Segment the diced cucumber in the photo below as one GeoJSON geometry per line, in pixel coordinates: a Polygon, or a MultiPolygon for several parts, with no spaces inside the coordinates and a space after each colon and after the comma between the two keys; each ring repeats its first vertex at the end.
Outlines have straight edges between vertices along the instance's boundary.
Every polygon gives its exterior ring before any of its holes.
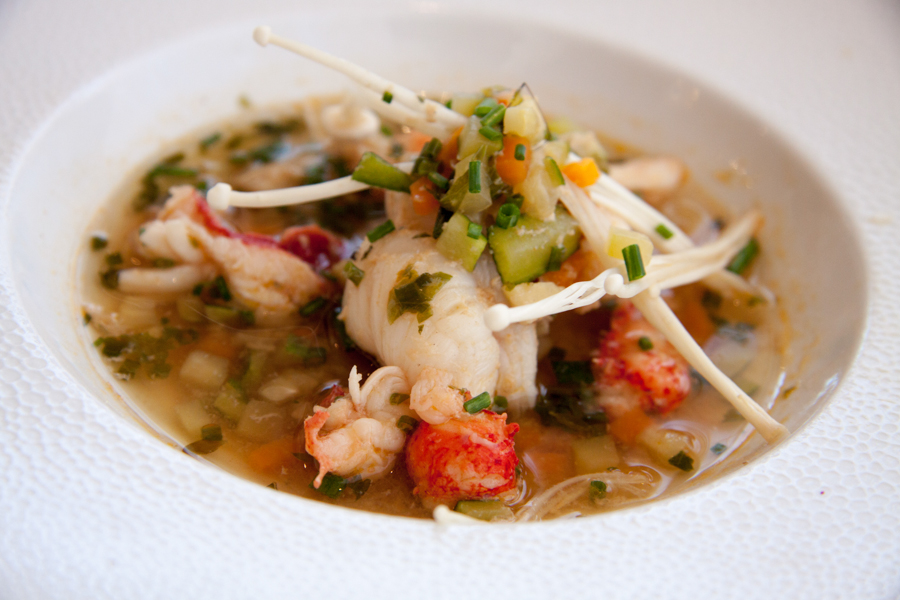
{"type": "Polygon", "coordinates": [[[252,390],[258,386],[261,381],[263,370],[267,361],[268,352],[260,350],[250,350],[247,368],[242,378],[241,385],[246,390],[252,390]]]}
{"type": "Polygon", "coordinates": [[[542,221],[524,214],[514,228],[504,229],[495,226],[490,229],[489,240],[495,262],[504,284],[513,285],[530,281],[545,273],[554,247],[562,248],[561,260],[564,260],[577,250],[581,234],[576,221],[561,207],[557,207],[554,221],[542,221]]]}
{"type": "Polygon", "coordinates": [[[471,116],[459,135],[458,158],[462,159],[471,155],[483,148],[485,151],[485,156],[489,157],[503,148],[502,139],[495,141],[490,140],[483,136],[479,131],[483,125],[480,118],[476,116],[471,116]]]}
{"type": "Polygon", "coordinates": [[[229,420],[236,423],[240,420],[245,408],[247,401],[245,393],[235,381],[229,381],[221,387],[213,404],[213,407],[229,420]]]}
{"type": "Polygon", "coordinates": [[[456,503],[455,511],[477,519],[485,521],[506,520],[512,520],[513,516],[513,511],[499,500],[463,500],[456,503]]]}
{"type": "Polygon", "coordinates": [[[577,439],[572,444],[576,473],[580,475],[603,472],[612,467],[617,467],[619,463],[619,457],[612,435],[603,435],[597,437],[577,439]]]}
{"type": "Polygon", "coordinates": [[[488,241],[484,235],[479,235],[477,239],[468,236],[468,231],[471,221],[461,213],[455,213],[445,225],[436,243],[437,250],[448,259],[459,261],[469,272],[473,271],[478,260],[487,245],[488,241]]]}
{"type": "Polygon", "coordinates": [[[485,153],[482,149],[471,155],[456,165],[457,173],[451,186],[446,195],[442,197],[440,201],[443,207],[453,211],[457,211],[472,215],[482,211],[491,206],[492,202],[490,185],[491,181],[488,164],[484,159],[485,153]],[[471,181],[472,177],[470,173],[471,165],[475,161],[479,161],[476,183],[477,191],[472,191],[471,181]],[[465,165],[462,171],[461,165],[465,165]]]}
{"type": "Polygon", "coordinates": [[[352,179],[372,186],[400,192],[409,193],[412,177],[377,155],[371,152],[365,152],[351,175],[352,179]]]}
{"type": "Polygon", "coordinates": [[[692,447],[691,435],[685,432],[669,429],[654,427],[646,427],[636,438],[638,443],[645,448],[657,464],[664,467],[669,467],[671,459],[680,453],[696,462],[696,457],[692,447]]]}
{"type": "Polygon", "coordinates": [[[481,93],[456,93],[452,95],[450,107],[453,110],[467,117],[472,116],[475,108],[484,97],[481,93]]]}

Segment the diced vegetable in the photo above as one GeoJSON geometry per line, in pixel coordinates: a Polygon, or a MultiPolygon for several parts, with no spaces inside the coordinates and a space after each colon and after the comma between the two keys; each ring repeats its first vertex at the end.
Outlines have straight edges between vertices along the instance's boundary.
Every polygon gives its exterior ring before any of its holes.
{"type": "Polygon", "coordinates": [[[623,248],[622,253],[625,263],[627,275],[629,281],[634,281],[645,276],[646,273],[638,244],[634,244],[623,248]]]}
{"type": "Polygon", "coordinates": [[[514,187],[515,191],[523,196],[522,212],[541,220],[547,220],[552,219],[558,198],[555,193],[551,194],[551,190],[555,187],[551,181],[550,176],[542,163],[532,161],[524,181],[514,187]]]}
{"type": "Polygon", "coordinates": [[[623,414],[619,415],[609,423],[608,432],[619,442],[625,445],[632,444],[641,432],[645,430],[653,424],[653,422],[640,407],[635,407],[623,414]]]}
{"type": "Polygon", "coordinates": [[[543,140],[546,134],[546,127],[542,116],[536,102],[531,98],[525,98],[518,105],[509,107],[506,111],[504,119],[504,133],[508,135],[517,135],[526,138],[533,144],[543,140]]]}
{"type": "Polygon", "coordinates": [[[365,272],[354,264],[352,261],[347,261],[344,266],[343,270],[346,277],[358,287],[364,277],[365,272]]]}
{"type": "Polygon", "coordinates": [[[532,283],[521,283],[510,288],[505,286],[503,289],[504,293],[511,306],[520,306],[540,301],[565,289],[551,282],[536,282],[532,283]]]}
{"type": "Polygon", "coordinates": [[[503,282],[509,286],[530,281],[545,273],[554,247],[563,247],[561,257],[562,261],[577,250],[580,234],[576,221],[560,206],[555,212],[555,219],[551,221],[542,221],[529,215],[523,215],[516,226],[506,229],[496,226],[490,228],[489,239],[494,259],[503,282]]]}
{"type": "MultiPolygon", "coordinates": [[[[432,214],[440,208],[440,204],[433,193],[435,186],[428,177],[421,177],[414,182],[410,188],[413,209],[416,214],[422,216],[432,214]]],[[[431,175],[438,175],[436,172],[431,175]]]]}
{"type": "Polygon", "coordinates": [[[610,434],[595,437],[576,439],[572,444],[576,472],[580,475],[602,472],[612,467],[617,467],[620,461],[614,439],[610,434]]]}
{"type": "Polygon", "coordinates": [[[199,350],[195,350],[189,354],[180,371],[179,377],[188,384],[205,389],[212,390],[220,388],[224,383],[228,375],[229,361],[222,357],[213,355],[199,350]]]}
{"type": "Polygon", "coordinates": [[[412,181],[410,176],[382,158],[371,152],[365,152],[352,174],[352,179],[372,186],[400,192],[409,192],[412,181]]]}
{"type": "Polygon", "coordinates": [[[531,161],[531,150],[529,141],[521,136],[508,135],[503,138],[503,150],[496,157],[495,167],[500,178],[506,183],[514,186],[523,182],[526,178],[531,161]]]}
{"type": "Polygon", "coordinates": [[[596,501],[601,500],[606,497],[607,493],[607,485],[604,481],[600,480],[591,480],[589,488],[589,495],[591,499],[596,501]]]}
{"type": "Polygon", "coordinates": [[[226,418],[235,423],[239,421],[242,415],[247,402],[247,398],[239,383],[235,381],[227,381],[220,389],[212,406],[226,418]]]}
{"type": "Polygon", "coordinates": [[[484,156],[488,157],[501,150],[503,146],[501,138],[493,139],[486,138],[481,131],[483,126],[481,120],[476,116],[471,116],[460,133],[457,158],[462,159],[482,150],[484,151],[484,156]]]}
{"type": "Polygon", "coordinates": [[[550,178],[550,182],[555,186],[561,186],[566,184],[559,166],[554,158],[550,156],[545,156],[544,161],[544,165],[550,178]]]}
{"type": "Polygon", "coordinates": [[[372,243],[387,235],[395,230],[395,226],[392,220],[389,219],[372,230],[366,235],[367,239],[372,243]]]}
{"type": "Polygon", "coordinates": [[[195,399],[180,403],[175,406],[175,412],[183,428],[189,435],[196,436],[200,434],[202,427],[210,421],[210,417],[203,405],[200,401],[195,399]]]}
{"type": "Polygon", "coordinates": [[[422,323],[433,314],[430,302],[444,284],[451,279],[450,275],[442,272],[417,274],[410,264],[402,271],[398,275],[397,285],[393,288],[389,297],[388,308],[388,319],[391,324],[403,314],[408,312],[416,314],[418,322],[422,323]]]}
{"type": "Polygon", "coordinates": [[[455,511],[480,520],[487,521],[512,520],[514,515],[511,509],[505,505],[499,500],[463,500],[456,503],[455,511]]]}
{"type": "Polygon", "coordinates": [[[588,187],[596,183],[599,178],[600,174],[599,168],[594,160],[590,158],[584,158],[579,161],[567,164],[561,168],[562,172],[576,185],[583,188],[588,187]]]}
{"type": "Polygon", "coordinates": [[[451,98],[450,108],[455,111],[465,116],[472,116],[476,107],[484,97],[479,93],[455,93],[451,98]]]}
{"type": "Polygon", "coordinates": [[[491,398],[489,392],[482,392],[482,393],[465,402],[463,406],[465,411],[470,414],[475,414],[491,406],[491,398]]]}
{"type": "Polygon", "coordinates": [[[687,464],[686,458],[693,462],[690,435],[684,432],[652,426],[645,429],[637,436],[636,441],[647,450],[650,455],[659,465],[664,466],[670,464],[679,468],[687,464]],[[670,459],[680,454],[686,457],[679,459],[681,466],[670,463],[670,459]]]}
{"type": "Polygon", "coordinates": [[[656,226],[655,230],[662,238],[667,240],[673,237],[674,234],[665,224],[661,223],[656,226]]]}
{"type": "Polygon", "coordinates": [[[759,252],[759,245],[756,239],[751,239],[744,248],[738,252],[727,267],[728,270],[739,275],[745,271],[759,252]]]}
{"type": "Polygon", "coordinates": [[[448,259],[459,261],[469,272],[473,271],[479,258],[487,245],[488,239],[479,233],[475,239],[468,235],[470,226],[474,224],[463,213],[455,213],[445,225],[436,245],[437,250],[448,259]]]}
{"type": "Polygon", "coordinates": [[[247,367],[242,378],[241,383],[243,389],[251,390],[257,387],[261,381],[264,367],[268,360],[269,353],[265,351],[255,349],[250,351],[247,361],[247,367]]]}
{"type": "Polygon", "coordinates": [[[483,168],[483,152],[479,151],[457,164],[457,175],[446,195],[440,200],[443,207],[453,211],[462,212],[469,215],[473,215],[491,206],[492,202],[490,191],[490,179],[487,168],[483,168]],[[461,167],[466,169],[462,172],[458,172],[461,167]]]}
{"type": "Polygon", "coordinates": [[[506,203],[499,209],[496,220],[497,226],[504,229],[515,226],[517,224],[520,213],[519,207],[512,203],[506,203]]]}
{"type": "Polygon", "coordinates": [[[274,476],[280,474],[283,468],[297,462],[297,458],[293,455],[294,447],[293,437],[287,437],[271,441],[254,449],[247,457],[247,463],[250,468],[259,473],[274,476]]]}
{"type": "Polygon", "coordinates": [[[632,230],[616,227],[610,227],[610,240],[607,252],[610,257],[618,259],[622,259],[622,251],[627,247],[636,244],[639,248],[642,261],[642,264],[647,265],[651,262],[654,247],[652,241],[645,235],[632,230]]]}

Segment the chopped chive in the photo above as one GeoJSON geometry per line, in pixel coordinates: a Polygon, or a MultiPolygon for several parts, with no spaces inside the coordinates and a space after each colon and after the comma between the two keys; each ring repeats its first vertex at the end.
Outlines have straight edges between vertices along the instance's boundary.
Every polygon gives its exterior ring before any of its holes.
{"type": "Polygon", "coordinates": [[[553,246],[551,250],[546,269],[549,272],[557,271],[561,269],[564,254],[566,250],[563,246],[553,246]]]}
{"type": "MultiPolygon", "coordinates": [[[[202,439],[191,443],[184,447],[184,451],[189,454],[200,455],[210,454],[219,448],[223,444],[223,440],[210,440],[202,439]]],[[[121,367],[118,373],[128,376],[127,370],[123,371],[121,367]]],[[[127,364],[129,361],[125,361],[127,364]]],[[[125,365],[123,362],[123,368],[125,365]]]]}
{"type": "MultiPolygon", "coordinates": [[[[410,175],[400,170],[394,165],[372,152],[365,152],[351,175],[352,179],[371,186],[408,193],[412,180],[410,175]]],[[[402,145],[394,144],[396,152],[392,151],[392,155],[399,157],[403,152],[402,145]]]]}
{"type": "Polygon", "coordinates": [[[445,105],[448,109],[452,109],[452,99],[446,101],[445,105]]]}
{"type": "Polygon", "coordinates": [[[121,264],[124,262],[122,256],[120,252],[116,252],[108,255],[105,258],[106,264],[111,267],[113,267],[121,264]]]}
{"type": "Polygon", "coordinates": [[[393,94],[389,91],[385,91],[382,97],[382,101],[388,104],[392,102],[393,98],[393,94]]]}
{"type": "Polygon", "coordinates": [[[92,320],[92,315],[86,311],[83,311],[83,321],[84,325],[88,325],[92,320]]]}
{"type": "Polygon", "coordinates": [[[711,452],[712,452],[717,455],[721,455],[727,448],[724,444],[720,443],[717,443],[710,448],[711,452]]]}
{"type": "Polygon", "coordinates": [[[393,132],[390,127],[386,125],[382,125],[381,128],[381,132],[384,136],[389,137],[393,136],[393,132]]]}
{"type": "Polygon", "coordinates": [[[482,119],[482,125],[489,127],[493,127],[498,124],[503,120],[505,114],[506,108],[503,104],[498,104],[490,110],[482,119]]]}
{"type": "Polygon", "coordinates": [[[476,223],[472,223],[470,222],[467,229],[467,235],[468,237],[476,240],[480,238],[482,233],[481,226],[476,223]]]}
{"type": "Polygon", "coordinates": [[[185,178],[195,177],[198,173],[195,169],[180,167],[170,164],[159,164],[151,172],[153,176],[165,176],[185,178]]]}
{"type": "Polygon", "coordinates": [[[232,295],[223,276],[219,275],[212,281],[213,296],[227,302],[232,300],[232,295]]]}
{"type": "Polygon", "coordinates": [[[643,277],[646,275],[639,247],[636,243],[623,248],[622,252],[625,263],[627,275],[629,281],[634,281],[643,277]]]}
{"type": "Polygon", "coordinates": [[[469,175],[468,189],[470,193],[476,194],[481,192],[481,160],[471,160],[468,171],[469,175]]]}
{"type": "Polygon", "coordinates": [[[222,135],[220,132],[216,132],[202,139],[199,143],[201,150],[205,150],[216,143],[221,139],[222,135]]]}
{"type": "Polygon", "coordinates": [[[484,117],[499,104],[494,98],[488,97],[482,100],[475,108],[473,112],[474,115],[480,118],[484,117]]]}
{"type": "Polygon", "coordinates": [[[398,405],[409,400],[410,396],[409,394],[399,393],[392,393],[389,399],[390,405],[398,405]]]}
{"type": "Polygon", "coordinates": [[[277,491],[278,489],[277,482],[272,482],[265,487],[270,488],[277,491]]]}
{"type": "Polygon", "coordinates": [[[315,489],[314,481],[310,483],[310,487],[332,499],[336,499],[347,486],[347,482],[344,478],[329,472],[324,477],[319,487],[315,489]]]}
{"type": "Polygon", "coordinates": [[[755,238],[751,238],[749,242],[738,252],[727,267],[728,270],[739,275],[745,271],[759,252],[759,244],[755,238]]]}
{"type": "Polygon", "coordinates": [[[358,287],[364,277],[365,272],[358,267],[353,262],[349,261],[344,265],[343,271],[346,277],[358,287]]]}
{"type": "Polygon", "coordinates": [[[117,289],[118,285],[118,270],[114,269],[110,269],[100,274],[101,282],[104,287],[108,289],[117,289]]]}
{"type": "Polygon", "coordinates": [[[475,414],[491,406],[491,398],[487,391],[480,394],[465,402],[463,406],[466,412],[470,414],[475,414]]]}
{"type": "Polygon", "coordinates": [[[660,223],[655,229],[655,230],[661,237],[665,239],[669,239],[673,237],[674,233],[664,224],[660,223]]]}
{"type": "Polygon", "coordinates": [[[683,451],[680,451],[679,453],[669,459],[668,463],[681,470],[687,472],[693,470],[693,459],[683,451]]]}
{"type": "Polygon", "coordinates": [[[485,138],[491,141],[498,141],[502,139],[502,133],[497,129],[493,127],[483,126],[479,130],[479,134],[485,138]]]}
{"type": "Polygon", "coordinates": [[[518,221],[520,214],[519,207],[513,203],[509,202],[503,205],[502,205],[498,212],[496,223],[500,228],[505,229],[515,226],[518,221]]]}
{"type": "Polygon", "coordinates": [[[201,430],[201,439],[209,441],[219,441],[223,439],[222,431],[220,426],[216,424],[210,424],[202,427],[201,430]]]}
{"type": "Polygon", "coordinates": [[[593,500],[599,500],[605,498],[607,494],[607,485],[604,481],[598,480],[592,480],[590,483],[589,490],[590,498],[593,500]]]}
{"type": "Polygon", "coordinates": [[[446,192],[450,185],[448,179],[439,173],[434,171],[427,175],[428,179],[439,189],[446,192]]]}
{"type": "Polygon", "coordinates": [[[312,315],[326,305],[327,301],[325,298],[320,296],[316,298],[300,308],[299,312],[301,316],[307,317],[312,315]]]}
{"type": "Polygon", "coordinates": [[[373,243],[395,230],[394,223],[389,219],[368,233],[367,234],[367,239],[373,243]]]}
{"type": "Polygon", "coordinates": [[[526,157],[526,148],[524,144],[517,144],[514,152],[514,156],[517,161],[524,161],[526,157]]]}
{"type": "Polygon", "coordinates": [[[108,243],[108,240],[106,236],[101,234],[97,234],[91,237],[91,249],[95,251],[101,250],[107,247],[108,243]]]}
{"type": "Polygon", "coordinates": [[[371,479],[364,479],[350,483],[348,487],[354,494],[357,500],[363,496],[367,491],[371,485],[372,482],[371,479]]]}
{"type": "Polygon", "coordinates": [[[427,157],[435,160],[442,149],[442,145],[441,141],[437,138],[433,138],[425,144],[421,152],[421,156],[427,157]]]}
{"type": "Polygon", "coordinates": [[[415,428],[418,422],[414,418],[407,415],[402,415],[404,416],[399,417],[396,423],[397,427],[401,430],[406,433],[411,433],[415,428]]]}
{"type": "Polygon", "coordinates": [[[507,203],[513,203],[517,208],[521,209],[522,205],[524,201],[524,196],[520,194],[513,194],[507,198],[507,203]]]}
{"type": "Polygon", "coordinates": [[[165,258],[155,258],[152,262],[153,268],[158,268],[162,269],[169,268],[173,267],[175,265],[175,261],[171,259],[165,258]]]}
{"type": "Polygon", "coordinates": [[[638,344],[641,350],[646,351],[650,350],[654,347],[652,342],[650,338],[646,336],[641,336],[638,341],[638,344]]]}
{"type": "Polygon", "coordinates": [[[508,399],[504,396],[495,396],[493,404],[498,410],[498,412],[504,412],[508,407],[508,399]]]}
{"type": "Polygon", "coordinates": [[[565,182],[561,171],[555,160],[552,157],[548,156],[544,160],[544,164],[552,183],[556,186],[562,186],[565,182]]]}
{"type": "Polygon", "coordinates": [[[594,383],[594,377],[590,361],[553,361],[551,365],[557,380],[560,385],[580,385],[578,384],[590,385],[594,383]]]}

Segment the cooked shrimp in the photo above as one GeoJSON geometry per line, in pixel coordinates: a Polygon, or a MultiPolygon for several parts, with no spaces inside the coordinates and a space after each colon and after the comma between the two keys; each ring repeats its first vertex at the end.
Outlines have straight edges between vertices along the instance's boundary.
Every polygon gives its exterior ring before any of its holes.
{"type": "Polygon", "coordinates": [[[636,401],[645,412],[667,413],[675,408],[687,397],[691,389],[691,378],[688,364],[662,334],[646,321],[637,309],[629,302],[621,302],[612,315],[610,330],[603,338],[593,364],[600,393],[600,402],[614,417],[628,410],[636,401]]]}
{"type": "Polygon", "coordinates": [[[157,219],[144,226],[139,237],[141,251],[145,256],[167,258],[181,263],[196,264],[212,263],[222,273],[235,297],[247,307],[255,310],[258,322],[273,322],[295,311],[300,306],[327,291],[328,284],[308,263],[280,247],[276,240],[262,235],[237,233],[231,230],[214,214],[200,195],[190,186],[173,188],[171,198],[166,202],[157,219]]]}
{"type": "Polygon", "coordinates": [[[411,382],[418,382],[426,368],[430,367],[450,374],[449,386],[479,394],[483,392],[505,395],[513,408],[533,406],[537,391],[533,384],[537,361],[537,340],[533,324],[523,325],[519,334],[499,336],[504,344],[485,325],[483,315],[496,296],[494,290],[478,285],[478,280],[457,262],[447,259],[435,249],[434,240],[429,237],[416,237],[415,232],[397,231],[377,241],[370,249],[360,248],[365,257],[356,263],[366,273],[358,286],[348,281],[343,302],[343,312],[348,334],[362,349],[376,357],[380,363],[400,367],[411,382]],[[420,324],[414,314],[406,313],[390,323],[388,311],[389,298],[399,276],[409,265],[418,273],[445,273],[451,276],[431,300],[432,316],[420,324]],[[521,347],[513,349],[506,345],[521,343],[521,347]]]}
{"type": "Polygon", "coordinates": [[[408,441],[405,454],[407,470],[415,485],[414,492],[428,508],[442,503],[452,507],[459,500],[503,497],[515,494],[517,457],[513,445],[513,437],[520,427],[516,424],[506,424],[507,415],[498,415],[490,411],[483,411],[473,416],[450,420],[437,426],[422,421],[408,441]]]}
{"type": "Polygon", "coordinates": [[[314,483],[317,489],[328,472],[346,478],[358,476],[363,478],[379,476],[391,469],[398,453],[403,449],[407,436],[399,421],[403,417],[412,418],[413,414],[405,403],[391,404],[393,394],[409,394],[410,388],[403,371],[395,367],[382,367],[370,376],[363,387],[359,388],[359,377],[354,366],[350,375],[350,392],[332,401],[326,406],[317,406],[313,415],[304,420],[305,450],[319,462],[319,471],[314,483]]]}

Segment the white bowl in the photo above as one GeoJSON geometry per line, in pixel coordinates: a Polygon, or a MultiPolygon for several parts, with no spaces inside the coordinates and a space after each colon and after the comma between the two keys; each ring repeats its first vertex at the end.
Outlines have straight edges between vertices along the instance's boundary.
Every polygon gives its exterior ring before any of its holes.
{"type": "MultiPolygon", "coordinates": [[[[88,224],[127,175],[176,137],[235,115],[243,93],[263,107],[350,85],[343,78],[278,49],[256,47],[247,28],[222,28],[165,47],[113,70],[67,101],[46,124],[22,157],[10,191],[4,243],[13,263],[9,278],[20,310],[39,338],[33,347],[5,350],[22,361],[44,360],[68,388],[60,406],[74,406],[81,452],[73,477],[81,481],[84,493],[47,522],[47,535],[61,535],[56,552],[77,553],[82,539],[98,538],[108,545],[83,557],[89,570],[121,560],[148,596],[179,590],[177,595],[233,597],[281,595],[302,579],[304,592],[343,596],[364,589],[374,596],[419,589],[427,596],[526,597],[541,588],[556,596],[605,581],[638,596],[667,581],[673,591],[694,589],[683,579],[704,548],[733,549],[740,544],[761,544],[778,529],[753,531],[752,505],[767,506],[778,481],[752,463],[772,451],[756,434],[722,467],[699,479],[692,492],[649,505],[587,519],[526,526],[440,530],[433,523],[359,513],[272,492],[196,462],[146,432],[84,340],[76,288],[75,260],[84,249],[88,224]],[[525,557],[512,581],[503,572],[514,551],[525,557]],[[547,573],[567,573],[551,593],[547,573]],[[149,575],[157,568],[173,579],[161,583],[149,575]],[[665,557],[689,556],[690,568],[665,557]],[[645,579],[633,577],[652,565],[645,579]]],[[[803,158],[770,129],[732,101],[678,73],[599,42],[527,21],[500,23],[471,18],[385,12],[352,18],[323,13],[280,20],[274,30],[358,63],[414,89],[476,89],[495,83],[515,85],[525,79],[548,111],[572,115],[585,124],[650,151],[683,156],[697,179],[738,213],[758,204],[767,215],[762,260],[792,327],[788,380],[801,384],[789,400],[779,402],[772,413],[793,431],[803,428],[829,400],[856,353],[864,329],[867,285],[860,243],[841,202],[803,158]],[[713,175],[738,160],[752,181],[752,187],[725,186],[713,175]]],[[[65,452],[65,439],[53,438],[65,423],[32,429],[65,452]]],[[[128,592],[128,584],[116,577],[116,589],[128,592]]],[[[18,412],[27,413],[25,394],[18,412]]]]}

